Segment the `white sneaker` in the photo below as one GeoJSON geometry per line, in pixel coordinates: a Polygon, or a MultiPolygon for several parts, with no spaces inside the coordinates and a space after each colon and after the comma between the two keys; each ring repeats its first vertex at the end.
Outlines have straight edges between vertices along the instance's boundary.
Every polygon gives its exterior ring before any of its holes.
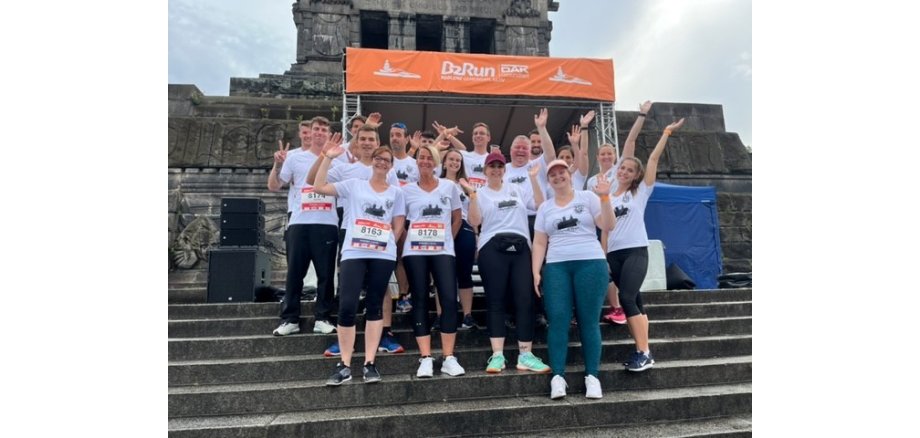
{"type": "Polygon", "coordinates": [[[555,375],[551,381],[551,399],[558,399],[562,398],[566,396],[566,389],[568,385],[564,378],[560,375],[555,375]]]}
{"type": "Polygon", "coordinates": [[[450,355],[444,358],[441,367],[441,374],[446,374],[453,377],[460,376],[465,374],[465,370],[458,362],[455,356],[450,355]]]}
{"type": "Polygon", "coordinates": [[[417,372],[417,377],[422,378],[428,378],[433,376],[433,358],[429,357],[419,359],[420,365],[417,372]]]}
{"type": "Polygon", "coordinates": [[[586,398],[593,399],[598,399],[602,398],[602,393],[600,381],[594,376],[590,375],[586,375],[585,379],[586,393],[586,398]]]}
{"type": "Polygon", "coordinates": [[[328,334],[333,332],[337,329],[327,321],[323,320],[317,320],[314,325],[313,332],[316,333],[328,334]]]}
{"type": "Polygon", "coordinates": [[[285,336],[294,333],[300,332],[299,324],[292,323],[288,322],[283,322],[280,326],[273,331],[273,335],[278,336],[285,336]]]}

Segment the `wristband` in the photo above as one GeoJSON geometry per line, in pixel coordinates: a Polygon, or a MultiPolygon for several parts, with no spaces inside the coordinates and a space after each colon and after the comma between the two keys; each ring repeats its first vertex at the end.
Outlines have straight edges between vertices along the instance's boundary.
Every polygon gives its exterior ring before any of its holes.
{"type": "Polygon", "coordinates": [[[641,113],[641,112],[637,115],[640,117],[647,117],[647,114],[645,113],[641,113]]]}
{"type": "Polygon", "coordinates": [[[609,194],[604,194],[606,195],[601,195],[600,198],[601,202],[608,203],[610,199],[609,194]]]}

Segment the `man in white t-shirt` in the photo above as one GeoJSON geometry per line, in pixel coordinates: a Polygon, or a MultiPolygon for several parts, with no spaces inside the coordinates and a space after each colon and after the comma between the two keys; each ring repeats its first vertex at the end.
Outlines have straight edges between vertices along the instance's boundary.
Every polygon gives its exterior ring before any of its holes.
{"type": "Polygon", "coordinates": [[[472,138],[474,149],[471,151],[461,150],[461,154],[463,155],[465,172],[470,185],[477,189],[486,184],[486,178],[484,172],[485,167],[484,162],[489,152],[488,148],[491,140],[490,129],[488,125],[482,122],[478,122],[473,125],[472,138]]]}
{"type": "Polygon", "coordinates": [[[301,311],[300,298],[303,287],[303,279],[312,263],[317,275],[317,300],[314,308],[315,320],[314,332],[328,334],[335,329],[330,320],[334,296],[334,283],[337,231],[336,203],[334,198],[315,194],[312,186],[306,183],[307,173],[322,152],[322,148],[329,138],[329,121],[324,117],[316,117],[308,122],[302,122],[298,130],[302,145],[300,153],[289,155],[285,149],[274,153],[275,163],[269,175],[268,184],[269,191],[280,191],[285,184],[290,184],[290,192],[295,194],[293,202],[289,193],[290,224],[285,232],[288,267],[281,317],[282,323],[272,333],[278,337],[300,332],[299,323],[301,311]]]}

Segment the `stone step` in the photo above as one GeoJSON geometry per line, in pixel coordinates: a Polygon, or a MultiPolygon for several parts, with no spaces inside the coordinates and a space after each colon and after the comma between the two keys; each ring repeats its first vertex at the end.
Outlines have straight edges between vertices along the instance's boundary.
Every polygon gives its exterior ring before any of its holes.
{"type": "Polygon", "coordinates": [[[325,438],[365,436],[440,436],[507,433],[551,429],[621,425],[641,425],[647,423],[751,414],[752,408],[752,387],[750,383],[649,390],[634,390],[612,393],[599,400],[592,400],[576,395],[560,400],[551,400],[545,396],[515,396],[499,399],[428,403],[424,404],[318,409],[290,413],[176,418],[168,420],[169,436],[175,438],[265,437],[320,436],[325,438]]]}
{"type": "MultiPolygon", "coordinates": [[[[172,304],[168,306],[168,319],[175,320],[205,318],[238,318],[262,316],[266,317],[279,315],[280,310],[279,303],[229,303],[225,304],[172,304]]],[[[709,290],[646,292],[642,295],[645,305],[731,302],[752,301],[752,288],[745,289],[725,289],[709,290]]],[[[474,290],[474,309],[485,309],[484,295],[474,290]]],[[[314,303],[310,302],[302,302],[302,315],[312,315],[314,303]]]]}
{"type": "MultiPolygon", "coordinates": [[[[266,317],[213,319],[169,320],[168,325],[168,335],[170,339],[183,338],[218,337],[269,334],[279,325],[280,321],[277,316],[266,317]]],[[[701,305],[686,304],[680,305],[649,305],[645,307],[650,319],[661,321],[680,319],[687,319],[729,317],[743,317],[751,315],[751,303],[721,303],[701,305]]],[[[410,329],[413,325],[413,317],[411,313],[393,313],[391,326],[395,329],[410,329]]],[[[312,332],[315,322],[313,315],[307,315],[300,318],[300,333],[312,332]]],[[[485,327],[487,316],[485,310],[477,310],[472,314],[478,326],[485,327]]],[[[361,330],[365,326],[364,315],[359,313],[356,318],[356,326],[361,330]]],[[[428,318],[429,326],[435,317],[435,312],[430,310],[428,318]]]]}
{"type": "MultiPolygon", "coordinates": [[[[479,366],[460,377],[450,377],[439,375],[439,363],[435,369],[435,377],[422,379],[416,377],[414,372],[399,374],[387,374],[379,385],[367,388],[361,380],[361,367],[356,365],[353,371],[355,378],[350,382],[338,387],[326,387],[323,380],[306,380],[274,383],[177,387],[169,389],[169,417],[274,413],[301,411],[331,404],[340,407],[395,405],[516,396],[548,396],[551,376],[518,371],[512,368],[498,375],[488,374],[479,366]]],[[[654,367],[653,372],[635,373],[626,371],[621,364],[604,364],[599,376],[605,395],[614,396],[619,391],[751,382],[751,356],[711,359],[664,361],[654,367]]],[[[584,367],[576,366],[566,370],[569,384],[568,394],[576,397],[584,394],[584,367]]]]}
{"type": "MultiPolygon", "coordinates": [[[[281,356],[305,354],[320,354],[338,339],[336,333],[318,334],[307,331],[282,337],[269,334],[274,325],[260,334],[237,336],[182,338],[172,338],[168,340],[169,360],[187,360],[281,356]]],[[[752,333],[752,317],[716,318],[675,320],[651,320],[649,330],[656,338],[664,338],[725,335],[735,334],[742,335],[752,333]]],[[[458,330],[456,338],[456,347],[488,346],[490,341],[487,329],[458,330]]],[[[630,340],[627,326],[601,323],[601,337],[607,340],[630,340]]],[[[417,345],[414,333],[406,328],[395,328],[393,332],[398,342],[408,349],[414,349],[417,345]]],[[[537,328],[533,342],[546,344],[546,328],[537,328]]],[[[517,343],[516,331],[508,329],[505,344],[513,347],[517,343]]],[[[360,330],[355,341],[356,349],[363,350],[364,340],[363,326],[358,326],[360,330]]],[[[569,333],[570,341],[580,341],[580,333],[577,326],[570,325],[569,333]]],[[[434,332],[431,340],[433,348],[440,348],[440,332],[434,332]]]]}
{"type": "Polygon", "coordinates": [[[595,427],[591,426],[566,429],[545,429],[536,434],[532,432],[525,432],[510,434],[492,435],[492,438],[548,437],[561,438],[606,438],[615,436],[625,438],[694,438],[698,437],[721,438],[739,438],[752,436],[752,415],[735,415],[700,420],[674,421],[655,423],[644,423],[637,425],[624,425],[595,427]]]}
{"type": "MultiPolygon", "coordinates": [[[[168,361],[168,386],[209,385],[310,380],[326,380],[340,358],[326,358],[321,353],[253,358],[188,360],[184,361],[168,361]]],[[[747,356],[752,354],[751,335],[718,335],[666,339],[653,337],[650,342],[656,361],[685,360],[737,356],[747,356]]],[[[411,350],[401,354],[379,353],[375,361],[384,375],[413,374],[417,370],[418,350],[411,350]]],[[[454,355],[469,373],[484,370],[486,362],[492,353],[488,344],[472,347],[459,343],[454,355]]],[[[634,349],[633,340],[625,338],[617,340],[604,340],[601,356],[601,364],[621,364],[634,349]]],[[[575,365],[582,363],[580,344],[572,342],[569,346],[568,364],[575,365]]],[[[363,344],[358,343],[352,358],[352,368],[359,369],[364,360],[363,344]]],[[[517,347],[508,346],[504,351],[509,364],[516,365],[517,347]]],[[[533,344],[534,354],[548,361],[546,344],[533,344]]],[[[440,356],[440,351],[435,349],[433,356],[440,356]]]]}

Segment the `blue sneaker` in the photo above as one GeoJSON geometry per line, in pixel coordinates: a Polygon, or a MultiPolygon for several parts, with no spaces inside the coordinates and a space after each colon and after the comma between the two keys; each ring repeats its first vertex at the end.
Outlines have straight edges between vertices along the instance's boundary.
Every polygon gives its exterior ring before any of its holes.
{"type": "Polygon", "coordinates": [[[635,353],[627,366],[627,370],[635,372],[640,372],[652,367],[653,367],[654,363],[654,359],[651,357],[651,353],[647,354],[640,352],[635,353]]]}
{"type": "Polygon", "coordinates": [[[403,353],[405,350],[396,340],[391,333],[387,333],[382,336],[378,349],[378,351],[382,352],[393,353],[403,353]]]}
{"type": "Polygon", "coordinates": [[[323,353],[325,357],[337,357],[341,355],[340,347],[338,342],[335,342],[328,348],[323,353]]]}
{"type": "Polygon", "coordinates": [[[412,306],[410,302],[405,295],[397,301],[395,311],[401,313],[406,313],[412,311],[412,306]]]}

